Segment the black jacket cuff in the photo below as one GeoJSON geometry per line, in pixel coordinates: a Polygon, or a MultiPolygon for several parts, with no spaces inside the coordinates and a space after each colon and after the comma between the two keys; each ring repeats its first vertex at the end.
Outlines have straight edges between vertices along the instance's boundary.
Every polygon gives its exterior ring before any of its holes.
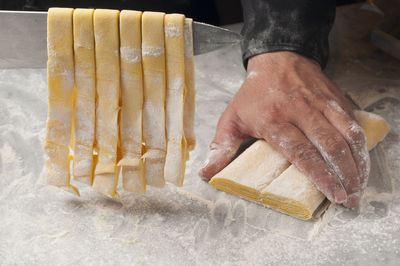
{"type": "Polygon", "coordinates": [[[255,55],[268,52],[281,51],[290,51],[295,52],[313,59],[320,63],[322,68],[326,67],[329,51],[328,36],[334,22],[336,2],[333,0],[247,0],[242,0],[243,11],[244,15],[244,25],[242,31],[244,38],[242,42],[242,53],[244,66],[247,68],[247,63],[249,58],[255,55]]]}

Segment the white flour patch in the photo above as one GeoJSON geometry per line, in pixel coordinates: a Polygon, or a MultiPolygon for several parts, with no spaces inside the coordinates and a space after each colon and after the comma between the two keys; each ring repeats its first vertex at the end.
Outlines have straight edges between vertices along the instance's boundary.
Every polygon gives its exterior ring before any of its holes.
{"type": "Polygon", "coordinates": [[[171,80],[168,80],[168,88],[169,90],[173,90],[182,91],[183,89],[183,79],[181,77],[177,77],[171,80]]]}
{"type": "Polygon", "coordinates": [[[328,106],[329,106],[335,110],[337,112],[343,115],[347,115],[345,111],[343,109],[336,101],[332,100],[328,101],[328,106]]]}
{"type": "Polygon", "coordinates": [[[124,60],[129,63],[137,63],[141,61],[141,53],[142,53],[141,49],[128,47],[120,47],[121,57],[124,60]]]}
{"type": "Polygon", "coordinates": [[[188,58],[192,58],[193,56],[193,43],[192,24],[192,19],[190,19],[186,18],[184,22],[184,56],[188,58]]]}
{"type": "Polygon", "coordinates": [[[209,150],[207,154],[207,158],[203,164],[204,166],[209,164],[211,162],[215,163],[217,168],[221,168],[221,164],[225,162],[224,158],[228,157],[231,158],[234,156],[237,147],[234,147],[231,141],[226,141],[220,144],[212,143],[209,150]]]}
{"type": "Polygon", "coordinates": [[[164,47],[158,47],[146,46],[142,46],[142,56],[152,56],[157,57],[162,55],[166,52],[165,51],[164,47]]]}
{"type": "Polygon", "coordinates": [[[182,28],[177,26],[173,23],[169,22],[165,25],[164,30],[166,38],[167,37],[178,37],[182,36],[182,28]]]}
{"type": "Polygon", "coordinates": [[[250,79],[257,77],[259,74],[259,73],[255,71],[251,71],[247,73],[247,77],[245,78],[250,79]]]}

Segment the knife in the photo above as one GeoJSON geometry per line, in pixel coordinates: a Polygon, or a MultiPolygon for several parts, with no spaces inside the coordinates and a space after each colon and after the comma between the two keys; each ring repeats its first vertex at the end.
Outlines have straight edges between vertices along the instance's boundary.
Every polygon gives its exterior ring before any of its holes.
{"type": "MultiPolygon", "coordinates": [[[[47,55],[47,12],[23,11],[0,11],[0,68],[42,68],[46,67],[47,55]]],[[[203,23],[197,22],[193,22],[193,28],[194,54],[197,55],[213,51],[225,46],[239,43],[242,39],[241,35],[226,29],[203,23]]]]}

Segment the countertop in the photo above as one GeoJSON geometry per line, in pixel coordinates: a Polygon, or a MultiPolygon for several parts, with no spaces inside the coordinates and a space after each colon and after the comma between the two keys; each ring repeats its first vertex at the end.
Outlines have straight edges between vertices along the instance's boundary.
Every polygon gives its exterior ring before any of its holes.
{"type": "MultiPolygon", "coordinates": [[[[333,205],[320,220],[304,222],[214,189],[197,176],[197,172],[205,158],[218,118],[245,78],[239,46],[234,46],[196,57],[197,110],[196,121],[197,147],[189,156],[183,188],[168,185],[163,189],[149,187],[146,196],[121,192],[121,199],[108,199],[84,186],[80,186],[82,196],[78,198],[54,187],[45,185],[43,175],[44,155],[41,147],[44,139],[47,110],[46,69],[0,69],[0,265],[7,265],[173,265],[290,265],[295,264],[318,265],[399,265],[400,257],[400,77],[400,61],[380,51],[369,43],[369,30],[380,20],[380,16],[357,5],[338,8],[336,23],[331,35],[331,56],[326,72],[336,83],[359,107],[382,115],[394,128],[371,154],[373,169],[360,213],[333,205]]],[[[232,29],[239,30],[241,25],[230,25],[232,29]]]]}

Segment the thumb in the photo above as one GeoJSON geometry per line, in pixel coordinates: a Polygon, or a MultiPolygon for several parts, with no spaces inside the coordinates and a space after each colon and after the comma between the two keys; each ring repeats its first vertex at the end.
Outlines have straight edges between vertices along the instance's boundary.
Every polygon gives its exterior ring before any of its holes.
{"type": "Polygon", "coordinates": [[[209,180],[213,176],[224,168],[228,164],[229,164],[233,157],[236,153],[240,145],[245,138],[240,132],[237,126],[236,119],[234,119],[235,116],[227,110],[226,110],[221,117],[218,124],[215,136],[209,147],[209,151],[205,162],[203,168],[201,168],[199,172],[199,176],[205,180],[209,180]]]}

